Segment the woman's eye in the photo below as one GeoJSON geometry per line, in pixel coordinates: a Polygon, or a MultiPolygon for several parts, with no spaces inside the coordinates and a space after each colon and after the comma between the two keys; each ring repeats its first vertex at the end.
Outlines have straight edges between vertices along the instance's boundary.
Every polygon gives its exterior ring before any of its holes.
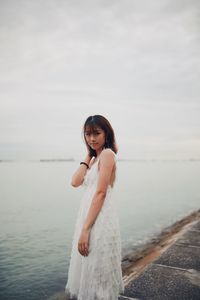
{"type": "MultiPolygon", "coordinates": [[[[97,135],[101,134],[101,132],[94,132],[93,135],[97,135]]],[[[85,133],[85,136],[88,137],[92,134],[90,133],[85,133]]]]}

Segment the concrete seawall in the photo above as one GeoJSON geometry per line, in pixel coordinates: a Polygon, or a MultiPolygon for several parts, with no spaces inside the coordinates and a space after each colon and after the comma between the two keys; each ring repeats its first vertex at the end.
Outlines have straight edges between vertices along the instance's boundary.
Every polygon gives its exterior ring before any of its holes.
{"type": "Polygon", "coordinates": [[[138,252],[130,254],[123,258],[122,265],[124,284],[125,282],[125,289],[124,294],[119,297],[119,300],[131,299],[144,300],[200,300],[200,210],[193,213],[164,230],[161,234],[147,244],[138,252]]]}

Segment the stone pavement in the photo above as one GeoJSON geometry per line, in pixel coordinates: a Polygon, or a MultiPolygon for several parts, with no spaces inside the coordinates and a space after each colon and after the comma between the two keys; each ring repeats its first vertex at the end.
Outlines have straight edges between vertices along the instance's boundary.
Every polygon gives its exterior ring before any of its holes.
{"type": "Polygon", "coordinates": [[[153,261],[146,267],[143,270],[140,274],[131,279],[125,287],[124,293],[119,298],[119,300],[126,300],[130,299],[141,300],[200,300],[200,221],[195,221],[186,228],[188,229],[182,233],[170,247],[166,249],[158,258],[153,261]]]}

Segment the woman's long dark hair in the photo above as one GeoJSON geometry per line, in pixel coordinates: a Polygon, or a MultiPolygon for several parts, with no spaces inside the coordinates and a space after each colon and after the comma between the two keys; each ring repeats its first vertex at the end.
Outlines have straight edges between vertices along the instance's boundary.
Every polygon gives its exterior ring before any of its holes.
{"type": "Polygon", "coordinates": [[[91,157],[95,156],[96,157],[97,156],[96,151],[89,146],[86,140],[85,133],[86,129],[88,129],[92,132],[95,132],[97,127],[101,128],[104,131],[105,135],[105,141],[104,148],[109,148],[115,152],[116,154],[118,150],[116,143],[114,131],[110,123],[106,118],[101,115],[92,115],[94,116],[89,116],[86,120],[83,127],[83,131],[84,139],[90,155],[91,157]]]}

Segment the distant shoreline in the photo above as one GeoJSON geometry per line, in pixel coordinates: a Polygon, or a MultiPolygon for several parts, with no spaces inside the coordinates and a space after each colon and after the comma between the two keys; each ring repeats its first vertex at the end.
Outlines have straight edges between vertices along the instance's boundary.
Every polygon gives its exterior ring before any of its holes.
{"type": "Polygon", "coordinates": [[[177,221],[170,226],[167,227],[162,230],[161,233],[154,237],[149,241],[130,253],[125,255],[122,259],[122,271],[124,282],[128,282],[130,275],[132,279],[139,274],[145,267],[155,259],[173,243],[186,227],[195,221],[200,219],[200,210],[198,210],[193,212],[185,217],[177,221]]]}
{"type": "MultiPolygon", "coordinates": [[[[79,160],[78,159],[70,158],[57,158],[53,159],[51,158],[49,159],[43,158],[41,159],[30,159],[24,160],[6,159],[0,159],[0,163],[4,163],[21,162],[39,162],[43,163],[62,162],[79,162],[79,160]]],[[[120,162],[199,162],[200,160],[200,158],[196,158],[180,159],[152,159],[126,159],[118,158],[117,161],[120,162]]]]}

